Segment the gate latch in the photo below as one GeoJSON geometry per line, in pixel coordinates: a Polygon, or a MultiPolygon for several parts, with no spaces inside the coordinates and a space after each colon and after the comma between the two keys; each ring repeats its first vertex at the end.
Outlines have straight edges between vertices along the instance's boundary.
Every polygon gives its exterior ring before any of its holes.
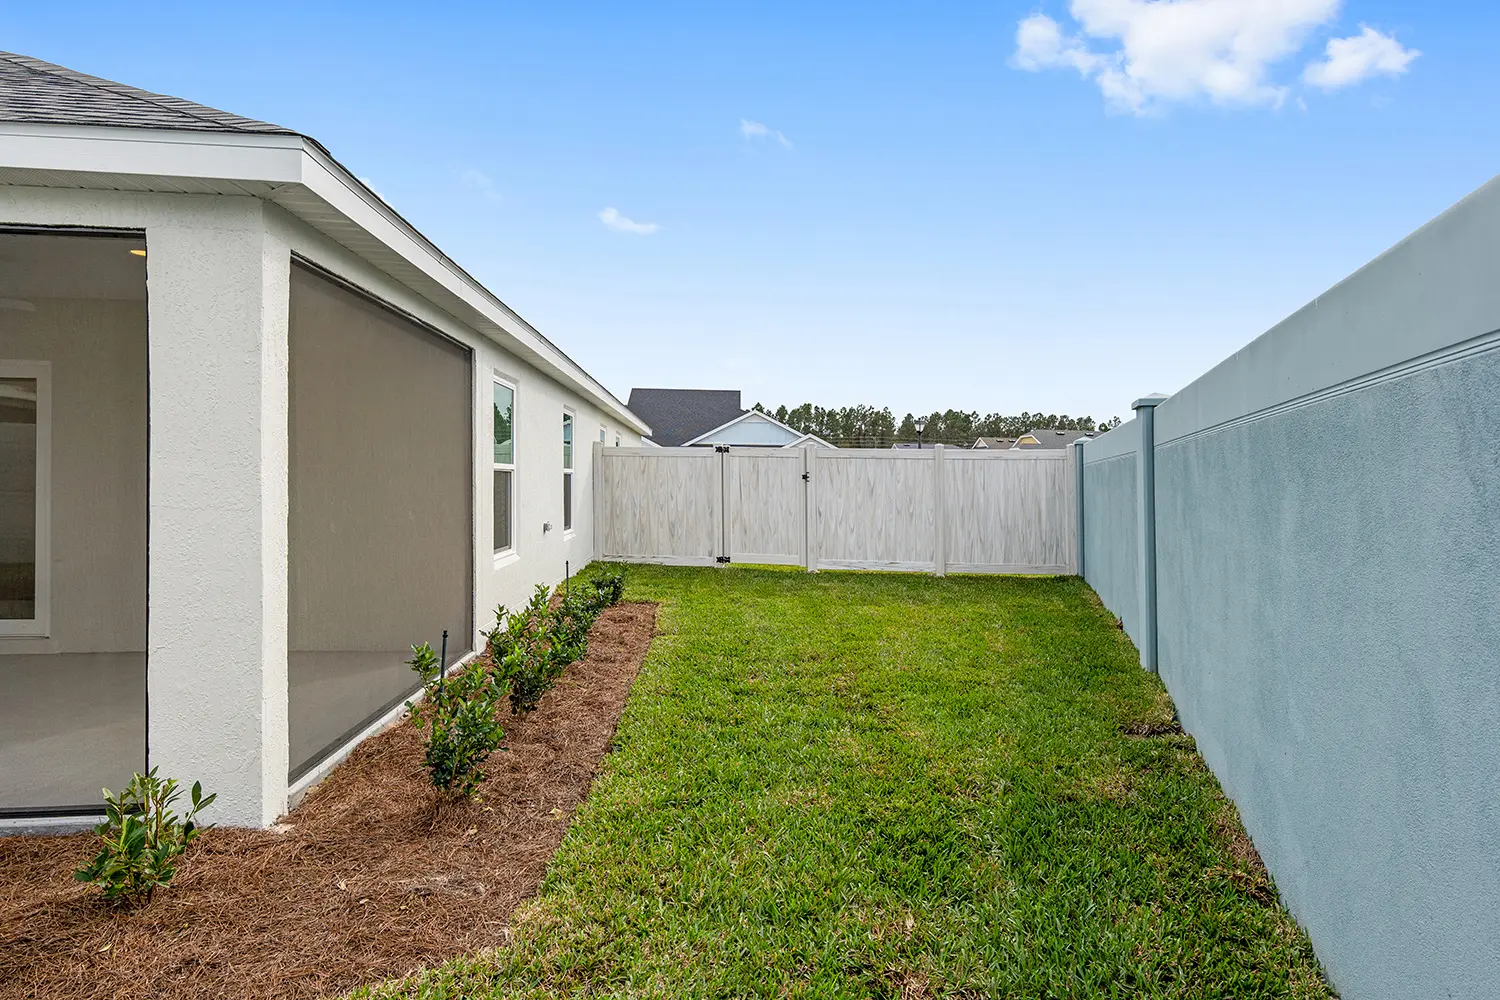
{"type": "Polygon", "coordinates": [[[810,473],[804,471],[801,476],[801,477],[804,482],[810,482],[810,473]]]}

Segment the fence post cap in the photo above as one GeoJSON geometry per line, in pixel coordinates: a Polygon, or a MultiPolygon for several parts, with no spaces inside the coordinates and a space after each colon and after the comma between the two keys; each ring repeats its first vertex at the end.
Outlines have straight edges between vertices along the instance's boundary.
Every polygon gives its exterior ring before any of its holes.
{"type": "Polygon", "coordinates": [[[1131,405],[1132,410],[1139,410],[1145,408],[1153,408],[1169,398],[1168,395],[1160,393],[1153,393],[1140,398],[1134,401],[1131,405]]]}

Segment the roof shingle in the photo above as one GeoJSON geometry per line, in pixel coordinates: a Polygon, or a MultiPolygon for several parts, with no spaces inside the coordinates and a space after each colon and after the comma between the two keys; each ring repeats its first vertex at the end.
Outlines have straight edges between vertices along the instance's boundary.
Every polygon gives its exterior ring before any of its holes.
{"type": "Polygon", "coordinates": [[[0,51],[0,121],[48,124],[148,128],[194,131],[297,135],[293,130],[200,105],[190,101],[154,93],[82,73],[24,55],[0,51]]]}
{"type": "Polygon", "coordinates": [[[744,414],[739,390],[632,388],[627,406],[650,426],[653,432],[651,439],[654,443],[666,447],[677,447],[744,414]]]}

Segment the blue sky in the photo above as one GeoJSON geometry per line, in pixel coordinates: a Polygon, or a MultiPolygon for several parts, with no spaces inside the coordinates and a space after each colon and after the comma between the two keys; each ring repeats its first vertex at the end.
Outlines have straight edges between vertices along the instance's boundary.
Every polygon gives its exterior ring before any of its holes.
{"type": "Polygon", "coordinates": [[[223,5],[11,4],[0,17],[0,47],[288,126],[315,136],[435,241],[623,398],[633,384],[743,388],[748,402],[890,405],[897,413],[941,407],[1124,416],[1137,395],[1175,390],[1500,171],[1499,70],[1490,50],[1500,31],[1500,4],[1352,0],[1047,0],[1023,3],[497,4],[223,5]]]}

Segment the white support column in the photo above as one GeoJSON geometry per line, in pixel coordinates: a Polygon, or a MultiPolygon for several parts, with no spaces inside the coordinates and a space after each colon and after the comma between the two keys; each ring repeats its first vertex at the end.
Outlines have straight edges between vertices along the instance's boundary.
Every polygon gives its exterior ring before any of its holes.
{"type": "Polygon", "coordinates": [[[938,577],[946,576],[947,548],[946,513],[946,503],[943,472],[944,466],[944,445],[940,443],[934,446],[933,453],[934,488],[934,574],[938,577]]]}
{"type": "Polygon", "coordinates": [[[205,201],[202,216],[147,228],[150,402],[148,698],[149,761],[164,774],[188,784],[196,780],[220,796],[206,818],[223,825],[262,826],[274,821],[286,808],[288,760],[287,663],[288,352],[289,252],[266,233],[262,207],[254,199],[205,201]]]}

